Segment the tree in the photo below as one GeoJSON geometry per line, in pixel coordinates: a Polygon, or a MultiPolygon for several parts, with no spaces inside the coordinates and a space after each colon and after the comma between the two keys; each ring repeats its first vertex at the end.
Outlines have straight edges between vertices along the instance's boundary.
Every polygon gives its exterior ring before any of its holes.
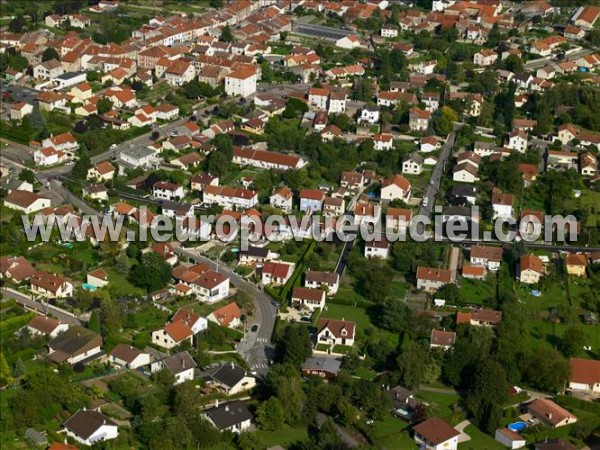
{"type": "Polygon", "coordinates": [[[475,374],[474,381],[467,392],[465,403],[470,414],[474,417],[474,421],[478,427],[488,433],[492,433],[498,428],[502,414],[502,407],[508,398],[508,391],[509,385],[506,378],[506,373],[502,365],[496,361],[490,359],[486,359],[481,362],[475,374]]]}
{"type": "Polygon", "coordinates": [[[136,286],[147,290],[147,292],[152,292],[163,288],[168,285],[171,278],[171,268],[161,255],[153,252],[149,252],[143,254],[139,263],[134,265],[130,271],[129,278],[132,283],[136,286]]]}
{"type": "Polygon", "coordinates": [[[285,410],[281,401],[276,397],[272,397],[260,404],[257,410],[257,422],[263,430],[272,431],[280,428],[283,424],[285,417],[285,410]]]}
{"type": "Polygon", "coordinates": [[[212,151],[207,158],[207,167],[209,172],[214,175],[223,176],[227,174],[229,170],[229,164],[230,162],[224,154],[216,151],[212,151]]]}
{"type": "Polygon", "coordinates": [[[8,58],[8,66],[13,69],[17,71],[21,72],[29,67],[29,63],[27,59],[21,55],[20,54],[16,54],[14,55],[10,55],[8,58]]]}
{"type": "Polygon", "coordinates": [[[71,173],[71,177],[76,180],[86,180],[88,170],[91,168],[92,164],[86,147],[84,143],[80,143],[80,147],[78,152],[79,158],[76,162],[71,173]]]}
{"type": "Polygon", "coordinates": [[[8,29],[13,33],[21,33],[26,25],[26,21],[23,16],[22,14],[19,14],[9,22],[8,29]]]}
{"type": "Polygon", "coordinates": [[[40,110],[39,105],[36,101],[31,112],[28,118],[29,119],[29,123],[34,131],[37,133],[41,133],[46,128],[46,124],[45,119],[40,110]]]}
{"type": "Polygon", "coordinates": [[[57,51],[52,47],[47,47],[42,54],[42,62],[45,62],[53,59],[59,61],[60,57],[57,51]]]}
{"type": "Polygon", "coordinates": [[[22,359],[18,358],[13,369],[13,375],[16,379],[20,378],[26,374],[26,367],[22,359]]]}
{"type": "Polygon", "coordinates": [[[97,312],[98,311],[93,311],[90,316],[90,318],[88,324],[88,328],[93,331],[99,334],[101,333],[100,317],[99,316],[97,312]]]}
{"type": "Polygon", "coordinates": [[[563,354],[568,357],[576,356],[582,351],[585,341],[585,334],[581,328],[574,326],[570,326],[563,335],[561,339],[561,343],[560,347],[563,354]]]}
{"type": "Polygon", "coordinates": [[[416,342],[409,342],[400,355],[397,360],[398,367],[402,384],[408,388],[414,388],[420,385],[423,381],[424,376],[429,358],[428,352],[426,349],[416,342]]]}
{"type": "Polygon", "coordinates": [[[18,180],[28,182],[32,184],[35,183],[36,180],[34,172],[28,169],[24,169],[19,173],[18,180]]]}
{"type": "Polygon", "coordinates": [[[219,40],[223,42],[231,42],[235,39],[234,38],[231,28],[227,25],[222,29],[221,34],[219,40]]]}
{"type": "Polygon", "coordinates": [[[242,432],[237,435],[237,444],[240,450],[261,450],[265,448],[263,441],[257,433],[246,432],[242,432]]]}
{"type": "Polygon", "coordinates": [[[523,370],[523,378],[532,386],[543,391],[552,392],[557,392],[563,389],[570,376],[570,368],[569,361],[561,355],[558,351],[544,347],[536,350],[531,350],[523,355],[521,363],[523,370]]]}
{"type": "Polygon", "coordinates": [[[455,111],[451,108],[445,105],[442,109],[441,113],[434,121],[434,127],[437,133],[442,135],[446,135],[450,133],[454,128],[454,122],[458,122],[458,117],[455,111]]]}
{"type": "Polygon", "coordinates": [[[109,111],[113,108],[113,102],[108,98],[104,97],[97,102],[97,107],[98,115],[100,115],[104,114],[109,111]]]}
{"type": "Polygon", "coordinates": [[[303,114],[308,111],[308,106],[305,102],[295,98],[290,98],[287,103],[286,107],[282,114],[283,117],[289,119],[302,117],[303,114]]]}
{"type": "Polygon", "coordinates": [[[276,340],[276,349],[275,347],[276,360],[282,363],[289,363],[299,367],[312,353],[312,345],[307,327],[297,324],[286,327],[282,336],[276,340]]]}

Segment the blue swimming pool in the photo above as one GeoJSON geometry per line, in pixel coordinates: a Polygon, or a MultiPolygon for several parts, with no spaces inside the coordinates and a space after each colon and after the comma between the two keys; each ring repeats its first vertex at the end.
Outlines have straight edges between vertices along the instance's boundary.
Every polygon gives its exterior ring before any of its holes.
{"type": "Polygon", "coordinates": [[[82,286],[83,289],[92,292],[96,290],[97,288],[96,286],[88,283],[83,283],[82,286]]]}
{"type": "Polygon", "coordinates": [[[512,431],[516,432],[520,432],[524,430],[527,426],[528,425],[524,422],[520,421],[519,422],[515,422],[508,425],[507,427],[512,431]]]}
{"type": "Polygon", "coordinates": [[[64,242],[63,247],[70,249],[74,248],[73,247],[73,244],[69,242],[66,243],[65,244],[64,242]]]}

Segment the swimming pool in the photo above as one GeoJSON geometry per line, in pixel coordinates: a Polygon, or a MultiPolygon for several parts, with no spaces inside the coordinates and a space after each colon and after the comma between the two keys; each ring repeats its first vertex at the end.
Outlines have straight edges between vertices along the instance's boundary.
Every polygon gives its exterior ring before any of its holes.
{"type": "Polygon", "coordinates": [[[92,292],[96,290],[97,288],[96,286],[88,283],[83,283],[82,286],[83,289],[92,292]]]}
{"type": "Polygon", "coordinates": [[[70,249],[74,248],[73,247],[73,243],[68,242],[63,244],[63,247],[70,249]]]}
{"type": "Polygon", "coordinates": [[[508,425],[507,427],[512,431],[516,432],[520,432],[524,430],[527,426],[528,425],[524,422],[520,421],[519,422],[515,422],[508,425]]]}

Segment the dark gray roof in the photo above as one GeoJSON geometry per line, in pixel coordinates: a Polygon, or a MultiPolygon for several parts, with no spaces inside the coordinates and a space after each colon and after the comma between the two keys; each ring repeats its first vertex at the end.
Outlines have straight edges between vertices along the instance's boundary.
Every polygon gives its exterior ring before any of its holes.
{"type": "Polygon", "coordinates": [[[322,356],[315,357],[309,357],[302,365],[302,370],[309,370],[314,371],[318,370],[336,374],[338,373],[341,367],[341,361],[334,358],[330,358],[322,356]]]}
{"type": "Polygon", "coordinates": [[[97,411],[84,409],[76,412],[76,413],[64,422],[64,427],[83,439],[86,440],[103,425],[111,425],[116,426],[118,425],[101,413],[97,411]]]}
{"type": "Polygon", "coordinates": [[[168,357],[162,360],[163,363],[169,370],[174,376],[182,372],[191,368],[195,368],[198,366],[186,350],[184,351],[168,357]]]}
{"type": "Polygon", "coordinates": [[[83,73],[81,72],[66,72],[61,75],[58,76],[57,79],[66,80],[68,80],[76,77],[81,75],[83,73]]]}
{"type": "Polygon", "coordinates": [[[248,256],[264,258],[268,257],[269,249],[265,247],[260,248],[262,247],[249,246],[247,250],[242,250],[241,253],[248,256]]]}
{"type": "Polygon", "coordinates": [[[102,339],[100,335],[88,329],[78,326],[71,326],[69,329],[61,333],[48,344],[50,348],[54,350],[54,353],[50,355],[52,359],[59,363],[64,361],[72,356],[78,355],[95,347],[102,345],[102,339]],[[53,357],[55,352],[57,357],[53,357]]]}
{"type": "Polygon", "coordinates": [[[322,284],[333,284],[337,283],[339,279],[339,275],[335,272],[319,271],[309,269],[306,273],[306,282],[316,282],[322,284]]]}
{"type": "Polygon", "coordinates": [[[446,216],[461,216],[470,218],[471,214],[471,209],[466,207],[452,206],[443,209],[443,215],[446,216]]]}
{"type": "Polygon", "coordinates": [[[475,186],[465,185],[455,185],[452,190],[452,194],[459,197],[471,197],[476,196],[476,190],[475,186]]]}
{"type": "Polygon", "coordinates": [[[210,409],[206,411],[206,415],[210,418],[216,427],[220,430],[224,430],[248,420],[252,420],[253,416],[252,415],[244,403],[240,401],[233,401],[210,409]]]}
{"type": "Polygon", "coordinates": [[[242,368],[233,364],[224,364],[217,369],[212,375],[212,379],[229,388],[233,387],[243,379],[246,374],[245,370],[242,368]]]}

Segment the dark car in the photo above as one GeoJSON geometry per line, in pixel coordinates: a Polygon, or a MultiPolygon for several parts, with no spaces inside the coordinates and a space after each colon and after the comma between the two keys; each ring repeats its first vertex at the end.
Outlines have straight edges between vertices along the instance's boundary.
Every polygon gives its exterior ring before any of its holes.
{"type": "Polygon", "coordinates": [[[260,325],[256,324],[252,326],[250,331],[253,332],[257,332],[259,328],[259,326],[260,325]]]}

